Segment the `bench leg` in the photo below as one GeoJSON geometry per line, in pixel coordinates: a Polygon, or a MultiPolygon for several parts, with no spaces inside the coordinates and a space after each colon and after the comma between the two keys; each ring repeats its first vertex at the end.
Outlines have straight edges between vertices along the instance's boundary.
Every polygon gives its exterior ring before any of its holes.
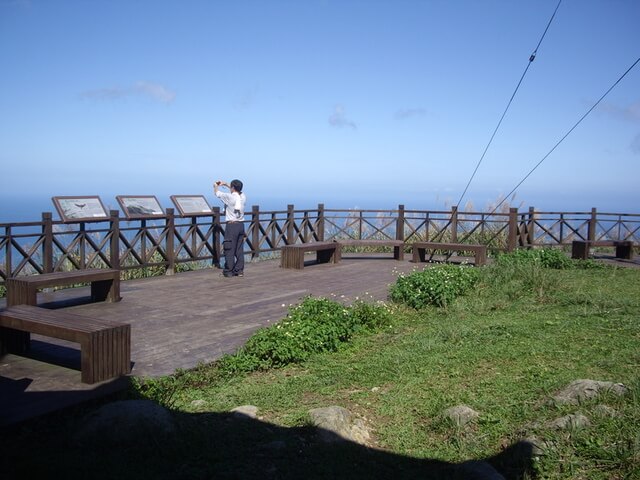
{"type": "Polygon", "coordinates": [[[475,255],[475,265],[477,266],[481,266],[485,265],[486,261],[486,251],[477,251],[475,255]]]}
{"type": "Polygon", "coordinates": [[[632,242],[621,242],[616,245],[616,258],[626,259],[631,260],[632,258],[632,242]]]}
{"type": "Polygon", "coordinates": [[[81,382],[90,384],[127,374],[131,372],[130,359],[130,325],[123,325],[118,327],[107,329],[91,334],[85,341],[81,342],[81,382]]]}
{"type": "Polygon", "coordinates": [[[404,248],[402,247],[394,247],[394,259],[397,260],[404,260],[404,248]]]}
{"type": "Polygon", "coordinates": [[[27,284],[19,280],[8,279],[6,280],[7,294],[7,306],[11,306],[24,304],[29,305],[37,305],[37,289],[31,287],[27,284]]]}
{"type": "Polygon", "coordinates": [[[112,302],[116,302],[120,300],[120,280],[119,279],[111,279],[91,282],[91,298],[93,302],[105,301],[112,302]]]}
{"type": "Polygon", "coordinates": [[[418,248],[414,246],[412,252],[413,257],[412,260],[415,263],[425,262],[426,254],[426,249],[424,248],[418,248]]]}
{"type": "Polygon", "coordinates": [[[316,255],[317,263],[328,263],[334,259],[335,253],[335,249],[329,249],[325,250],[318,250],[316,255]]]}
{"type": "Polygon", "coordinates": [[[576,259],[587,260],[589,253],[589,247],[587,242],[573,241],[572,246],[572,258],[576,259]]]}

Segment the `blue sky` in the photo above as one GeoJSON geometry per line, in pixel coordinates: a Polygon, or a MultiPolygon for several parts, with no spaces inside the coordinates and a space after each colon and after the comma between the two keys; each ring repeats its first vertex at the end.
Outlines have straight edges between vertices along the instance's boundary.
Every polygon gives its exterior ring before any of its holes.
{"type": "MultiPolygon", "coordinates": [[[[16,199],[29,196],[45,199],[40,210],[50,209],[52,195],[100,195],[109,205],[116,194],[138,195],[205,194],[212,202],[211,183],[216,179],[242,178],[251,205],[326,205],[333,208],[369,207],[447,208],[458,201],[559,0],[289,1],[108,0],[0,0],[0,197],[16,199]]],[[[636,0],[563,0],[528,72],[461,205],[471,201],[479,210],[508,193],[640,55],[640,2],[636,0]]],[[[512,205],[560,210],[600,208],[639,213],[638,165],[640,158],[640,68],[638,64],[518,190],[512,205]]],[[[0,218],[13,208],[5,201],[0,203],[0,218]]]]}

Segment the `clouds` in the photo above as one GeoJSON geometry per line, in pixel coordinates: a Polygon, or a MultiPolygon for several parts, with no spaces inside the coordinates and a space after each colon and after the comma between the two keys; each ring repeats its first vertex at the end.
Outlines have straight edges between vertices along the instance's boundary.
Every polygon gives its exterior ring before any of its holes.
{"type": "Polygon", "coordinates": [[[624,107],[617,106],[611,103],[603,103],[598,109],[603,112],[616,119],[628,122],[640,123],[640,101],[636,101],[636,102],[624,107]]]}
{"type": "Polygon", "coordinates": [[[333,112],[330,116],[328,120],[329,124],[334,127],[339,128],[343,128],[345,127],[353,129],[357,129],[357,124],[346,116],[345,110],[343,105],[338,104],[335,107],[333,112]]]}
{"type": "MultiPolygon", "coordinates": [[[[599,106],[600,111],[617,120],[633,124],[640,124],[640,101],[635,102],[623,107],[610,103],[604,103],[599,106]]],[[[632,153],[636,155],[640,155],[640,132],[631,141],[629,147],[632,153]]]]}
{"type": "Polygon", "coordinates": [[[417,108],[405,108],[397,110],[395,114],[395,118],[399,120],[409,119],[413,117],[424,116],[428,112],[423,108],[419,107],[417,108]]]}
{"type": "Polygon", "coordinates": [[[631,151],[636,155],[640,155],[640,134],[638,134],[632,141],[630,147],[631,151]]]}
{"type": "Polygon", "coordinates": [[[112,87],[86,91],[82,93],[82,97],[89,99],[110,101],[124,99],[132,97],[139,97],[146,98],[159,103],[168,104],[172,103],[176,96],[174,92],[162,85],[150,82],[140,81],[131,86],[125,87],[112,87]]]}

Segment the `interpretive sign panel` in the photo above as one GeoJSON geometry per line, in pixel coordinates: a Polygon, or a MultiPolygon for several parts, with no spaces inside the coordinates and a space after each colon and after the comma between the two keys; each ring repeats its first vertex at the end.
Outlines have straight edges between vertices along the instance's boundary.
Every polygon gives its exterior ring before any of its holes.
{"type": "Polygon", "coordinates": [[[154,195],[150,195],[130,196],[118,195],[116,198],[122,209],[125,215],[129,219],[140,219],[151,218],[164,215],[164,212],[157,199],[154,195]]]}
{"type": "Polygon", "coordinates": [[[200,195],[172,195],[170,198],[175,205],[182,216],[195,216],[210,215],[212,214],[211,207],[204,196],[200,195]]]}
{"type": "Polygon", "coordinates": [[[52,200],[63,222],[100,221],[110,218],[101,200],[98,196],[54,196],[52,200]]]}

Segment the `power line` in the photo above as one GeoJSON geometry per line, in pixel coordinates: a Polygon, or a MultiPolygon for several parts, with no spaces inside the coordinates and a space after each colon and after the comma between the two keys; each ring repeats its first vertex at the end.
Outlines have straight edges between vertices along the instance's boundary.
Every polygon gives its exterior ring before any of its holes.
{"type": "Polygon", "coordinates": [[[511,196],[517,189],[555,150],[578,126],[597,106],[638,63],[640,63],[640,56],[617,80],[589,109],[568,131],[551,149],[525,176],[497,205],[490,214],[495,213],[505,200],[511,196]]]}
{"type": "Polygon", "coordinates": [[[562,0],[559,0],[557,5],[540,39],[535,49],[531,55],[524,71],[500,119],[491,136],[489,141],[484,150],[461,196],[456,205],[459,206],[467,191],[479,168],[505,116],[515,96],[519,89],[522,82],[537,54],[537,52],[561,4],[562,0]]]}

